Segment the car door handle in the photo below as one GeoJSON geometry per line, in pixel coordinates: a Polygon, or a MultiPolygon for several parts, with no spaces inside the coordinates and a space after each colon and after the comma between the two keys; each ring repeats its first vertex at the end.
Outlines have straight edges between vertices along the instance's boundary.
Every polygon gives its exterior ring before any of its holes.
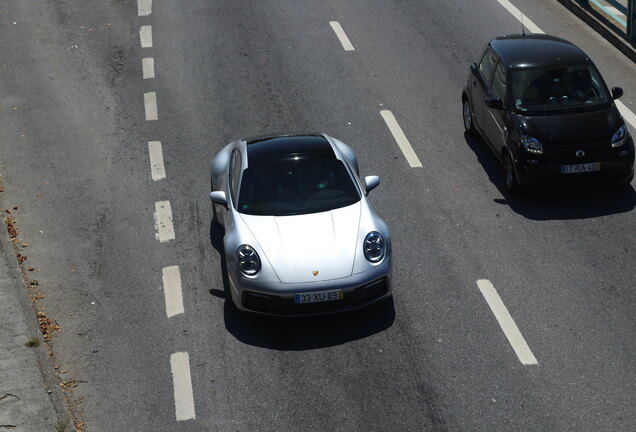
{"type": "Polygon", "coordinates": [[[473,81],[473,87],[477,87],[477,81],[473,81]]]}

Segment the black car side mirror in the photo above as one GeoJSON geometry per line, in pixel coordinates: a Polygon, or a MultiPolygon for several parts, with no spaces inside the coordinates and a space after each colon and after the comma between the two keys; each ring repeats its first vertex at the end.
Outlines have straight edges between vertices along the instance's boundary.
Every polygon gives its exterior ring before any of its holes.
{"type": "Polygon", "coordinates": [[[504,109],[502,100],[499,98],[490,98],[485,101],[485,102],[488,107],[494,109],[500,110],[504,109]]]}
{"type": "Polygon", "coordinates": [[[612,98],[615,100],[619,98],[623,95],[623,89],[620,87],[613,87],[611,90],[612,98]]]}

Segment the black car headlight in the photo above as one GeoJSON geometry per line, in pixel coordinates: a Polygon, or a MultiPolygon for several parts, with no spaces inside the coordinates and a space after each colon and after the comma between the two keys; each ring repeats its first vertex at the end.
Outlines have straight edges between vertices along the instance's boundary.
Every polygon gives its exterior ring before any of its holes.
{"type": "Polygon", "coordinates": [[[385,254],[385,243],[384,239],[380,233],[376,231],[372,231],[367,234],[364,240],[363,247],[365,257],[369,262],[374,263],[378,263],[384,258],[385,254]]]}
{"type": "Polygon", "coordinates": [[[625,125],[623,125],[614,133],[612,137],[611,142],[612,147],[618,147],[623,146],[627,139],[627,131],[625,125]]]}
{"type": "Polygon", "coordinates": [[[520,137],[520,143],[528,152],[536,154],[543,154],[543,146],[539,140],[529,135],[521,134],[520,137]]]}
{"type": "Polygon", "coordinates": [[[237,249],[236,254],[238,266],[242,273],[249,276],[254,276],[260,271],[261,265],[260,259],[256,251],[250,246],[246,244],[243,244],[237,249]]]}

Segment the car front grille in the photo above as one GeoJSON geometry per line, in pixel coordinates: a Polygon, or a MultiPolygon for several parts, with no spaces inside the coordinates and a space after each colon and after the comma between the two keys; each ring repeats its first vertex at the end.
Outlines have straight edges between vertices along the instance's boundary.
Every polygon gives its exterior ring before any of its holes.
{"type": "Polygon", "coordinates": [[[596,141],[577,143],[558,143],[547,146],[547,150],[545,155],[550,161],[563,164],[577,164],[582,163],[597,162],[606,156],[610,149],[610,145],[609,140],[604,140],[600,141],[596,141]],[[577,156],[576,154],[580,150],[584,151],[584,156],[577,156]]]}

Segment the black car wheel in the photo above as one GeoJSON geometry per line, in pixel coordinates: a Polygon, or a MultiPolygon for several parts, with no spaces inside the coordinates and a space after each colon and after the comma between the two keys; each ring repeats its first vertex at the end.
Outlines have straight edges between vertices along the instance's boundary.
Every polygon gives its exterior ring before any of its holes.
{"type": "Polygon", "coordinates": [[[463,103],[463,120],[466,133],[472,134],[475,129],[469,102],[467,98],[464,98],[463,103]]]}
{"type": "Polygon", "coordinates": [[[518,191],[518,185],[511,156],[507,152],[503,154],[504,174],[504,180],[505,188],[508,193],[513,194],[518,191]]]}

